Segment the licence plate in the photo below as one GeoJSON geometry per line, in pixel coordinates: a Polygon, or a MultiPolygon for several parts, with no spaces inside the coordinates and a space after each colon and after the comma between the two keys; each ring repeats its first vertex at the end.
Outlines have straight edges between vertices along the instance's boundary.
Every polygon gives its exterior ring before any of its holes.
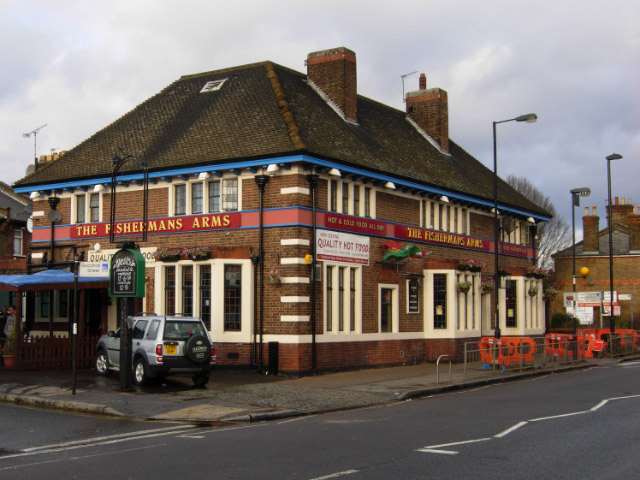
{"type": "Polygon", "coordinates": [[[167,355],[175,355],[179,352],[177,352],[178,348],[178,345],[165,345],[164,348],[164,353],[167,355]]]}

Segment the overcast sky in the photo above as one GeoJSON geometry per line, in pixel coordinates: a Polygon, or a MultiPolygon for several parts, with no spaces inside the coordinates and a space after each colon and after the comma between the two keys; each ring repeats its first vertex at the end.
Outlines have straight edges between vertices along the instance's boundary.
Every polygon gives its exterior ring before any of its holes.
{"type": "MultiPolygon", "coordinates": [[[[570,188],[589,186],[593,194],[582,205],[597,205],[604,228],[607,191],[607,155],[616,152],[625,158],[612,163],[612,196],[629,197],[640,206],[640,2],[633,0],[531,0],[482,1],[380,0],[166,1],[162,0],[56,1],[0,0],[0,63],[0,180],[10,184],[22,177],[33,159],[34,139],[22,135],[46,124],[37,135],[37,155],[75,146],[181,76],[267,60],[304,72],[307,53],[343,45],[357,53],[359,94],[403,110],[401,75],[415,71],[427,73],[427,88],[438,87],[448,91],[450,137],[492,170],[492,123],[534,111],[540,120],[533,124],[511,122],[498,126],[498,174],[504,178],[510,174],[526,177],[553,201],[561,216],[571,222],[570,188]]],[[[405,80],[405,91],[417,90],[418,74],[405,80]]],[[[575,209],[579,232],[584,208],[575,209]]]]}

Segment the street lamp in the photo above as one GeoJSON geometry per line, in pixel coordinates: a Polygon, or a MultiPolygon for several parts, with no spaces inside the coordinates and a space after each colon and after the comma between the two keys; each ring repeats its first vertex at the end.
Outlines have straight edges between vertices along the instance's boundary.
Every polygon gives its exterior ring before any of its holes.
{"type": "Polygon", "coordinates": [[[499,297],[498,293],[500,284],[499,271],[499,253],[498,249],[499,239],[498,201],[498,192],[497,188],[498,184],[497,167],[497,152],[496,125],[502,123],[514,121],[531,123],[536,122],[538,116],[534,113],[530,113],[506,120],[493,122],[493,143],[494,165],[493,191],[494,197],[494,230],[495,274],[495,283],[496,287],[495,294],[495,338],[500,338],[499,317],[499,297]]]}
{"type": "Polygon", "coordinates": [[[609,248],[610,287],[610,339],[612,340],[615,328],[614,315],[614,286],[613,263],[613,246],[612,223],[611,175],[610,168],[610,162],[613,160],[618,160],[624,158],[620,155],[615,153],[606,157],[607,161],[608,194],[608,226],[609,248]]]}
{"type": "Polygon", "coordinates": [[[572,195],[572,229],[573,251],[572,275],[573,281],[573,302],[574,328],[573,330],[574,340],[577,333],[576,302],[576,252],[575,229],[575,207],[580,205],[580,196],[585,197],[589,196],[591,192],[589,188],[585,187],[580,188],[575,188],[569,191],[572,195]]]}

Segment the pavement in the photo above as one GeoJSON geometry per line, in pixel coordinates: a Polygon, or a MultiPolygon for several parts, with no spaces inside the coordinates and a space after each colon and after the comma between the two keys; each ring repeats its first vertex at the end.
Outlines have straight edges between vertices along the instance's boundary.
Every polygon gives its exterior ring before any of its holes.
{"type": "Polygon", "coordinates": [[[97,376],[93,370],[77,370],[75,383],[76,391],[74,396],[72,371],[63,370],[17,371],[0,369],[0,401],[33,407],[75,413],[111,416],[121,418],[213,424],[228,422],[251,422],[306,415],[385,404],[506,381],[514,381],[530,377],[564,372],[628,360],[624,359],[592,359],[573,365],[564,365],[551,362],[533,369],[505,372],[475,365],[466,369],[463,364],[452,364],[450,379],[448,362],[441,363],[438,370],[433,363],[343,372],[295,378],[260,374],[255,371],[236,371],[214,370],[207,388],[195,388],[188,377],[169,377],[164,384],[145,387],[135,387],[130,391],[121,391],[117,372],[108,377],[97,376]]]}

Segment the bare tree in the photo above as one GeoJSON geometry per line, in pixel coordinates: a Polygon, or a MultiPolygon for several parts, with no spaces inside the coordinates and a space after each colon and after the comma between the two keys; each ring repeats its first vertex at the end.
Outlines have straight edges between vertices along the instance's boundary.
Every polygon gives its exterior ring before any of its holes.
{"type": "Polygon", "coordinates": [[[544,194],[539,190],[525,178],[509,175],[505,181],[524,196],[551,214],[553,218],[548,222],[544,222],[538,225],[538,239],[537,244],[538,250],[538,266],[546,268],[553,268],[554,265],[553,254],[570,246],[572,242],[571,228],[567,221],[558,215],[556,209],[548,196],[544,194]]]}

